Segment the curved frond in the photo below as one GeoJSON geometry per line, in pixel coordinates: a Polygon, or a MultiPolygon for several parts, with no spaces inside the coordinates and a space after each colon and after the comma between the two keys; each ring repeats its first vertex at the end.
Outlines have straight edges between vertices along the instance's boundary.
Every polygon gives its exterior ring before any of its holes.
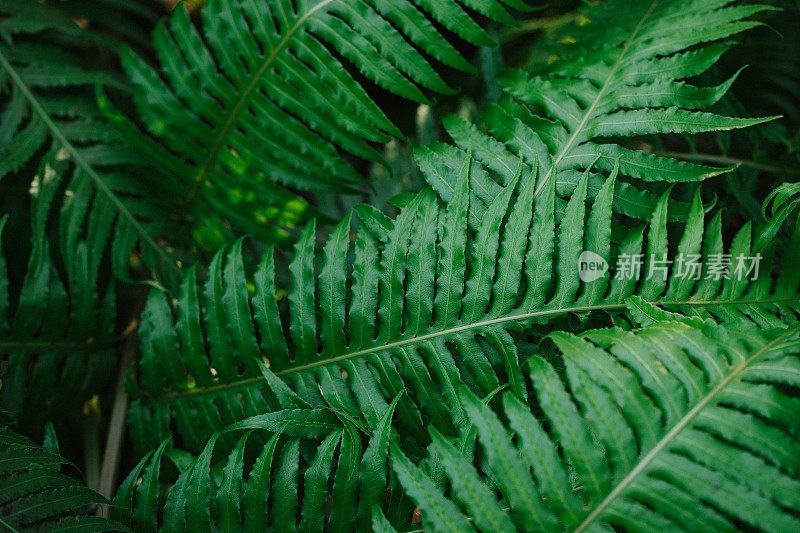
{"type": "Polygon", "coordinates": [[[186,449],[198,452],[213,432],[246,417],[279,409],[284,381],[308,404],[332,406],[374,426],[387,403],[405,387],[410,391],[398,404],[398,418],[408,445],[425,445],[428,424],[449,435],[467,419],[454,390],[461,381],[486,394],[505,383],[521,398],[525,396],[514,333],[571,313],[623,312],[625,299],[634,294],[670,309],[726,321],[748,316],[765,328],[798,322],[798,245],[786,245],[780,275],[773,275],[770,249],[753,249],[750,224],[741,229],[729,247],[724,245],[720,212],[707,222],[699,194],[695,196],[679,242],[667,242],[667,193],[660,198],[648,228],[612,230],[611,207],[616,177],[608,178],[592,204],[586,201],[589,174],[585,174],[557,223],[553,181],[534,202],[534,190],[542,180],[518,176],[483,214],[478,233],[468,232],[466,221],[470,215],[469,160],[465,160],[453,200],[446,206],[440,205],[430,188],[413,197],[394,220],[365,206],[358,209],[360,225],[353,236],[350,216],[338,225],[320,252],[316,252],[314,224],[304,229],[287,272],[291,282],[288,292],[276,287],[273,252],[266,253],[252,278],[244,272],[240,241],[216,254],[201,293],[194,271],[184,280],[175,315],[163,293],[152,292],[142,318],[140,377],[129,419],[134,440],[148,449],[177,430],[186,449]],[[578,273],[583,250],[611,268],[596,279],[583,281],[578,273]],[[734,276],[738,259],[762,254],[758,275],[734,276]],[[699,270],[689,271],[676,258],[701,253],[710,260],[699,270]],[[622,257],[638,258],[639,271],[626,276],[622,257]],[[731,262],[728,277],[713,262],[714,255],[731,262]]]}
{"type": "Polygon", "coordinates": [[[130,531],[118,522],[95,516],[88,516],[84,513],[99,504],[109,503],[101,495],[86,487],[72,476],[62,472],[62,465],[74,467],[71,463],[59,455],[57,448],[42,447],[15,433],[4,425],[0,425],[0,505],[2,509],[0,524],[5,532],[18,533],[39,531],[56,532],[79,532],[130,531]]]}
{"type": "Polygon", "coordinates": [[[0,113],[2,117],[0,132],[0,177],[19,170],[49,150],[52,157],[70,161],[64,172],[68,179],[62,212],[63,252],[69,256],[79,238],[97,240],[92,250],[98,252],[110,245],[114,273],[127,280],[130,256],[138,246],[146,264],[158,273],[175,277],[179,271],[175,262],[157,241],[157,236],[166,231],[164,201],[169,198],[167,181],[154,179],[153,171],[143,172],[140,158],[119,134],[115,133],[95,101],[94,84],[101,84],[117,88],[126,88],[120,77],[99,67],[91,67],[83,56],[90,45],[106,41],[90,31],[80,29],[68,13],[50,4],[11,0],[0,5],[0,13],[7,16],[0,27],[4,40],[0,48],[0,113]]]}
{"type": "Polygon", "coordinates": [[[798,327],[763,329],[748,321],[722,326],[706,321],[672,316],[636,330],[602,329],[577,335],[558,333],[550,335],[559,352],[555,360],[536,355],[527,361],[530,378],[530,404],[507,391],[503,398],[503,419],[463,389],[462,403],[475,428],[485,462],[475,463],[452,442],[433,431],[430,451],[442,460],[451,489],[448,496],[424,469],[412,465],[399,451],[393,452],[392,465],[405,489],[420,507],[425,531],[536,531],[568,530],[577,532],[610,529],[622,531],[740,531],[743,527],[761,531],[791,531],[800,527],[800,460],[800,401],[786,389],[800,385],[800,340],[798,327]],[[488,487],[480,481],[482,474],[493,481],[488,487]],[[464,527],[451,527],[458,520],[464,527]]]}
{"type": "Polygon", "coordinates": [[[343,416],[337,417],[334,411],[301,406],[247,419],[226,429],[225,433],[246,431],[237,441],[229,455],[216,461],[212,460],[219,432],[212,437],[200,455],[184,466],[166,498],[159,497],[159,488],[167,478],[161,463],[175,457],[176,450],[166,450],[167,440],[156,451],[145,456],[122,484],[113,503],[113,516],[138,531],[257,532],[272,528],[278,531],[365,531],[370,524],[373,506],[395,515],[404,513],[406,521],[412,512],[408,500],[392,513],[384,495],[390,486],[397,487],[397,481],[389,478],[388,464],[391,422],[397,402],[397,398],[386,408],[373,432],[362,435],[363,430],[343,416]],[[158,518],[163,507],[163,520],[158,518]]]}
{"type": "MultiPolygon", "coordinates": [[[[460,158],[469,150],[480,164],[472,173],[474,204],[488,207],[503,187],[513,179],[520,159],[529,167],[538,166],[543,177],[534,196],[543,194],[549,181],[555,181],[558,197],[568,199],[575,189],[583,172],[592,168],[589,189],[593,198],[607,176],[618,164],[619,178],[613,203],[614,211],[646,221],[659,200],[647,182],[696,182],[731,170],[682,161],[623,146],[627,137],[658,133],[696,133],[734,129],[754,125],[774,118],[738,118],[722,116],[704,111],[718,101],[736,79],[736,75],[716,87],[695,87],[685,81],[711,68],[730,45],[719,41],[760,24],[747,18],[772,8],[764,5],[734,5],[728,0],[701,1],[623,0],[608,2],[585,9],[580,24],[570,28],[559,44],[549,46],[553,63],[533,72],[509,71],[499,78],[507,97],[489,107],[483,118],[488,130],[487,134],[455,114],[445,119],[445,127],[457,146],[439,144],[419,149],[416,157],[430,185],[447,201],[452,197],[460,158]],[[443,158],[449,162],[443,168],[438,162],[443,158]]],[[[678,221],[687,214],[688,205],[677,202],[670,208],[670,218],[678,221]]]]}
{"type": "Polygon", "coordinates": [[[160,73],[132,53],[122,58],[133,85],[141,119],[152,134],[163,139],[169,151],[158,156],[155,163],[171,169],[186,185],[190,202],[202,197],[206,209],[238,229],[259,234],[270,209],[264,207],[290,201],[280,186],[316,192],[352,192],[364,182],[343,154],[380,162],[381,158],[370,143],[383,142],[401,134],[374,101],[352,70],[379,86],[399,96],[421,102],[429,101],[422,89],[445,93],[453,92],[431,65],[426,56],[455,69],[474,70],[442,33],[440,27],[472,43],[484,46],[493,42],[465,8],[497,21],[514,22],[502,4],[525,9],[523,0],[436,0],[209,0],[201,11],[202,29],[195,28],[185,10],[179,9],[153,35],[159,58],[160,73]],[[244,205],[257,213],[253,221],[240,214],[244,205]]]}

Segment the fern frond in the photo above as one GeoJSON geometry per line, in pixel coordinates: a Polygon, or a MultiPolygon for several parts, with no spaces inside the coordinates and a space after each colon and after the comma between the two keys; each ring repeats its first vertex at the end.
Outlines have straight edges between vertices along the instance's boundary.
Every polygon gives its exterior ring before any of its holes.
{"type": "Polygon", "coordinates": [[[583,531],[609,529],[625,531],[739,531],[743,526],[762,531],[790,531],[800,527],[797,515],[800,510],[800,442],[799,437],[800,401],[785,389],[800,385],[800,340],[798,327],[762,329],[749,322],[720,326],[708,321],[673,316],[637,330],[603,329],[576,335],[556,333],[551,336],[560,353],[551,363],[539,354],[528,360],[531,405],[509,392],[503,396],[503,420],[463,388],[460,396],[476,432],[485,461],[476,463],[450,440],[433,431],[430,452],[441,459],[452,489],[449,494],[421,468],[415,466],[394,448],[391,463],[405,489],[420,507],[425,531],[472,531],[466,516],[477,531],[583,531]],[[482,474],[492,480],[488,488],[481,481],[482,474]]]}
{"type": "Polygon", "coordinates": [[[185,448],[199,452],[213,432],[239,420],[278,409],[282,379],[307,403],[337,408],[374,426],[391,398],[405,387],[411,392],[397,406],[402,435],[411,445],[425,443],[428,424],[449,435],[467,419],[454,390],[461,381],[486,394],[505,382],[522,398],[525,393],[513,332],[572,313],[622,312],[625,299],[634,294],[674,310],[728,321],[748,316],[765,327],[797,322],[800,246],[784,245],[780,275],[774,275],[767,249],[752,249],[750,224],[741,229],[729,248],[723,244],[720,212],[707,223],[699,194],[695,196],[679,243],[667,244],[668,193],[661,196],[648,229],[637,228],[613,237],[611,208],[616,176],[609,178],[591,206],[586,201],[589,176],[585,173],[558,223],[555,217],[555,188],[552,179],[518,176],[482,215],[477,234],[468,233],[466,221],[472,211],[468,181],[470,160],[465,160],[454,196],[447,206],[440,205],[430,188],[415,196],[394,220],[367,206],[358,209],[360,224],[354,237],[349,216],[338,225],[319,254],[315,250],[315,227],[312,223],[303,232],[288,270],[291,285],[286,293],[276,288],[273,252],[265,254],[249,284],[243,265],[240,240],[214,257],[201,295],[193,269],[182,286],[176,317],[163,293],[152,292],[142,317],[140,379],[129,414],[133,441],[150,450],[176,428],[185,448]],[[733,257],[763,254],[759,279],[724,279],[706,268],[698,281],[669,268],[669,276],[646,276],[654,260],[701,252],[706,256],[728,253],[733,257]],[[612,267],[610,273],[584,284],[578,276],[578,263],[582,250],[591,251],[612,267]],[[615,279],[615,256],[644,254],[641,279],[615,279]],[[545,194],[532,198],[544,179],[545,194]]]}
{"type": "Polygon", "coordinates": [[[239,230],[260,234],[266,207],[286,200],[277,184],[299,190],[322,192],[353,192],[363,181],[341,152],[372,161],[382,160],[370,143],[387,141],[400,133],[348,69],[351,64],[366,78],[392,93],[419,102],[429,102],[421,88],[443,93],[453,93],[422,53],[452,68],[474,70],[441,33],[437,25],[475,44],[486,45],[492,40],[467,12],[465,7],[494,20],[514,22],[502,5],[525,9],[522,0],[472,0],[467,2],[418,0],[301,0],[209,0],[202,10],[202,31],[195,28],[184,10],[179,9],[153,34],[163,76],[134,54],[123,55],[124,66],[134,87],[140,118],[152,134],[163,139],[170,152],[163,151],[154,163],[173,169],[187,188],[190,203],[198,196],[213,214],[204,216],[226,220],[239,230]],[[238,215],[246,207],[258,213],[253,221],[238,215]]]}
{"type": "Polygon", "coordinates": [[[25,277],[15,301],[11,300],[5,253],[15,253],[13,237],[2,234],[8,215],[0,218],[0,366],[0,407],[19,415],[18,426],[28,434],[39,433],[46,420],[59,420],[67,412],[102,389],[113,370],[116,359],[113,346],[116,308],[113,286],[100,281],[100,252],[85,241],[74,241],[69,256],[62,256],[67,274],[65,281],[53,261],[46,229],[49,212],[69,163],[51,156],[45,158],[30,188],[34,200],[32,210],[32,248],[25,277]]]}
{"type": "Polygon", "coordinates": [[[0,507],[0,524],[5,532],[18,533],[39,531],[58,532],[79,532],[130,531],[117,521],[83,514],[93,506],[109,502],[101,495],[86,487],[72,476],[62,473],[62,465],[74,466],[58,454],[58,450],[36,445],[25,437],[15,433],[6,426],[0,424],[0,507]]]}
{"type": "MultiPolygon", "coordinates": [[[[659,198],[644,184],[650,182],[696,182],[731,170],[735,167],[715,168],[648,153],[609,141],[653,133],[695,133],[726,130],[758,124],[776,117],[751,119],[722,116],[703,111],[721,98],[736,79],[736,75],[716,87],[698,88],[683,81],[712,67],[729,45],[717,42],[760,24],[747,18],[772,8],[764,5],[734,5],[728,0],[701,1],[617,0],[585,9],[582,26],[571,27],[562,44],[551,45],[553,63],[534,72],[508,71],[499,80],[507,96],[484,113],[488,134],[456,115],[448,117],[443,123],[458,147],[441,144],[419,149],[417,159],[429,183],[447,202],[452,196],[458,168],[455,164],[469,149],[481,165],[473,170],[474,204],[487,207],[514,176],[520,158],[529,168],[538,165],[544,177],[534,195],[541,195],[549,180],[555,181],[559,198],[570,198],[584,170],[593,169],[589,187],[594,197],[609,172],[618,164],[620,177],[612,204],[616,212],[647,221],[659,198]],[[442,157],[450,161],[444,168],[437,163],[442,157]]],[[[678,203],[671,210],[672,219],[679,220],[686,214],[687,205],[678,203]]]]}
{"type": "Polygon", "coordinates": [[[0,13],[8,15],[0,29],[6,41],[0,47],[0,112],[4,118],[0,138],[0,179],[8,173],[18,171],[48,150],[58,158],[71,161],[69,167],[63,171],[68,180],[62,212],[63,252],[71,263],[74,246],[80,237],[92,241],[92,252],[100,253],[110,243],[113,271],[124,280],[128,278],[130,256],[138,244],[145,262],[157,273],[174,276],[180,271],[175,262],[156,241],[158,235],[166,233],[164,213],[169,211],[164,204],[169,195],[168,181],[154,179],[153,171],[143,172],[140,158],[111,128],[95,101],[93,86],[98,83],[113,87],[124,88],[120,77],[101,69],[89,66],[82,55],[87,47],[101,39],[87,30],[81,30],[65,11],[48,4],[12,0],[0,6],[0,13]]]}
{"type": "MultiPolygon", "coordinates": [[[[273,528],[280,531],[362,531],[368,529],[373,506],[388,510],[384,495],[390,485],[388,463],[391,421],[399,398],[395,398],[383,414],[374,430],[363,439],[360,429],[344,416],[337,417],[332,410],[298,407],[247,419],[226,429],[223,433],[247,431],[236,442],[231,453],[220,461],[213,462],[212,458],[217,439],[223,432],[215,434],[198,457],[182,470],[166,498],[159,497],[159,486],[166,484],[162,463],[174,450],[165,451],[168,441],[143,458],[122,484],[113,503],[113,517],[139,531],[194,531],[255,532],[273,528]],[[162,507],[164,511],[162,521],[158,519],[162,507]]],[[[405,507],[407,518],[411,510],[407,503],[405,507]]]]}

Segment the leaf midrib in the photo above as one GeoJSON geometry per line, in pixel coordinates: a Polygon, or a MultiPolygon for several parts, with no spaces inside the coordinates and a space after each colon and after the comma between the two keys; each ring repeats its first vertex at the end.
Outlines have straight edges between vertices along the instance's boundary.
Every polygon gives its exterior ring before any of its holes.
{"type": "Polygon", "coordinates": [[[21,78],[0,49],[0,64],[9,74],[15,85],[19,88],[34,110],[51,131],[53,135],[69,154],[73,160],[92,180],[96,189],[109,199],[116,210],[135,230],[139,236],[139,240],[152,248],[164,263],[177,273],[181,272],[180,267],[169,256],[153,239],[141,224],[122,202],[119,198],[105,183],[71,143],[41,105],[36,97],[21,78]]]}
{"type": "Polygon", "coordinates": [[[614,79],[615,75],[637,34],[655,8],[659,0],[654,0],[626,41],[617,59],[609,72],[603,85],[597,93],[591,104],[586,110],[580,122],[573,131],[565,144],[553,161],[547,173],[539,183],[534,193],[535,199],[551,177],[556,175],[558,171],[558,166],[563,159],[572,147],[573,144],[583,131],[587,123],[593,116],[595,109],[599,104],[614,79]]]}
{"type": "Polygon", "coordinates": [[[316,12],[326,6],[338,0],[323,0],[297,19],[295,23],[272,51],[259,68],[251,77],[250,81],[238,98],[235,105],[229,112],[225,122],[215,138],[213,145],[206,158],[201,166],[195,179],[195,183],[187,202],[190,206],[194,201],[201,187],[205,184],[207,175],[232,127],[250,95],[256,88],[264,73],[270,66],[281,51],[285,49],[288,43],[300,27],[316,12]]]}
{"type": "Polygon", "coordinates": [[[646,468],[675,438],[678,434],[690,424],[699,413],[715,399],[717,395],[721,392],[751,364],[763,354],[786,338],[798,332],[800,328],[794,328],[787,331],[763,346],[752,355],[737,366],[702,398],[698,403],[682,417],[637,464],[604,499],[592,511],[579,526],[574,529],[572,533],[580,533],[586,531],[589,527],[646,468]]]}
{"type": "Polygon", "coordinates": [[[0,524],[8,529],[9,533],[20,533],[19,530],[18,530],[13,527],[7,522],[0,518],[0,524]]]}
{"type": "MultiPolygon", "coordinates": [[[[535,318],[560,314],[587,312],[601,310],[624,309],[628,306],[624,303],[614,303],[582,306],[563,307],[523,313],[490,319],[470,324],[465,324],[442,330],[381,345],[333,356],[302,365],[275,372],[275,376],[284,376],[341,361],[345,361],[356,357],[373,354],[386,350],[419,343],[433,338],[450,336],[460,332],[484,328],[504,323],[521,321],[535,318]]],[[[648,302],[653,305],[665,307],[674,307],[689,306],[693,307],[759,305],[793,302],[800,302],[800,298],[795,297],[757,300],[706,300],[664,301],[648,302]]],[[[257,376],[224,384],[192,390],[152,395],[143,392],[143,396],[151,400],[165,400],[209,394],[264,381],[264,376],[257,376]]]]}

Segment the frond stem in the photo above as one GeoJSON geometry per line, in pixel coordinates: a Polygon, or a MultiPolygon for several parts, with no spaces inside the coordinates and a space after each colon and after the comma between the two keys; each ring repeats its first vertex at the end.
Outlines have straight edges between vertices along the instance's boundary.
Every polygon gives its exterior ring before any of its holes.
{"type": "MultiPolygon", "coordinates": [[[[123,348],[119,368],[109,424],[97,491],[106,498],[111,499],[113,495],[118,470],[121,458],[121,451],[125,432],[128,404],[128,397],[125,391],[125,379],[130,368],[136,358],[138,349],[138,340],[134,337],[130,337],[123,348]]],[[[101,507],[102,516],[108,517],[110,509],[107,504],[101,507]]]]}
{"type": "Polygon", "coordinates": [[[197,174],[194,185],[186,205],[191,206],[195,200],[197,195],[204,184],[208,173],[236,119],[242,110],[246,101],[257,85],[264,73],[300,27],[309,18],[317,11],[336,0],[323,0],[301,16],[272,51],[265,61],[252,76],[250,81],[229,113],[224,124],[217,135],[213,145],[197,174]]]}
{"type": "MultiPolygon", "coordinates": [[[[577,313],[601,310],[620,310],[626,308],[626,304],[622,303],[606,304],[549,309],[496,318],[470,324],[465,324],[451,328],[393,342],[315,361],[304,365],[288,368],[274,373],[278,376],[284,376],[329,364],[335,361],[344,361],[357,357],[376,353],[386,350],[414,344],[443,336],[448,336],[456,333],[505,323],[522,321],[540,317],[569,313],[577,313]]],[[[208,394],[259,382],[264,380],[263,376],[259,376],[214,386],[191,390],[155,395],[143,394],[153,400],[166,400],[191,396],[208,394]]],[[[695,306],[742,305],[759,305],[792,301],[797,302],[798,298],[781,298],[766,300],[709,301],[669,301],[649,302],[654,305],[666,307],[695,306]]]]}
{"type": "Polygon", "coordinates": [[[1,525],[7,529],[9,533],[21,533],[16,529],[14,528],[8,523],[1,518],[0,519],[0,525],[1,525]]]}

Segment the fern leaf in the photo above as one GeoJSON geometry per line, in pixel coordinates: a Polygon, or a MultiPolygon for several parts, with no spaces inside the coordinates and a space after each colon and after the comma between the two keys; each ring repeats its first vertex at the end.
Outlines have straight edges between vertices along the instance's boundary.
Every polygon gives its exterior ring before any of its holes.
{"type": "Polygon", "coordinates": [[[249,294],[241,257],[241,241],[215,255],[201,299],[194,274],[184,282],[175,317],[164,294],[152,292],[140,328],[143,355],[138,392],[130,411],[131,433],[144,451],[171,435],[173,420],[185,448],[198,453],[213,432],[246,417],[294,406],[331,406],[374,428],[391,398],[404,389],[411,391],[398,402],[398,422],[409,447],[426,442],[426,424],[450,436],[468,421],[456,391],[462,381],[485,395],[505,383],[522,399],[526,394],[514,337],[518,332],[572,313],[625,312],[625,299],[635,294],[675,311],[729,321],[747,317],[766,328],[797,322],[799,270],[795,244],[784,245],[781,274],[772,274],[775,246],[753,249],[750,225],[743,227],[728,248],[723,243],[720,213],[707,222],[700,198],[696,195],[680,242],[670,243],[667,236],[668,194],[662,195],[648,228],[609,230],[615,177],[610,177],[593,203],[587,202],[589,174],[585,173],[560,222],[555,222],[555,187],[552,180],[533,205],[513,200],[532,197],[533,176],[521,177],[498,196],[476,235],[467,230],[472,190],[468,184],[470,161],[465,159],[455,195],[447,206],[438,206],[431,190],[420,192],[393,220],[364,209],[356,236],[349,235],[350,217],[337,227],[320,252],[316,252],[314,224],[304,230],[289,268],[288,296],[279,300],[271,251],[265,255],[255,275],[254,293],[249,294]],[[743,258],[763,254],[758,277],[733,275],[737,259],[732,259],[728,279],[708,264],[697,279],[683,271],[674,249],[743,258]],[[593,250],[609,269],[600,279],[583,282],[578,273],[581,250],[593,250]],[[622,254],[641,258],[640,275],[627,277],[614,259],[622,254]],[[673,262],[662,270],[653,261],[665,258],[673,262]],[[291,385],[292,395],[282,388],[282,380],[291,385]]]}
{"type": "Polygon", "coordinates": [[[19,427],[29,434],[39,434],[45,421],[61,419],[68,408],[75,407],[102,389],[115,365],[114,338],[116,307],[114,287],[100,280],[100,250],[92,247],[92,242],[74,241],[70,255],[62,256],[66,269],[65,279],[52,259],[47,222],[53,201],[58,194],[69,163],[50,154],[44,157],[31,189],[33,198],[31,251],[25,276],[19,289],[14,286],[12,299],[5,254],[15,252],[10,234],[2,235],[8,216],[0,218],[0,365],[0,407],[19,415],[19,427]]]}
{"type": "Polygon", "coordinates": [[[79,483],[74,477],[62,472],[62,465],[73,466],[55,450],[36,445],[24,437],[15,433],[5,426],[0,426],[0,501],[3,510],[0,516],[0,525],[7,531],[21,533],[31,531],[51,531],[55,532],[80,531],[84,532],[129,531],[127,527],[115,521],[83,514],[93,505],[108,503],[101,495],[79,483]]]}
{"type": "Polygon", "coordinates": [[[110,245],[114,272],[122,279],[129,279],[129,260],[138,243],[145,261],[156,273],[174,277],[180,272],[176,263],[156,240],[159,234],[165,232],[164,210],[156,194],[151,201],[147,196],[153,191],[167,192],[163,181],[142,179],[149,173],[142,173],[139,158],[120,136],[114,133],[94,100],[92,86],[98,83],[117,88],[125,87],[119,77],[102,69],[90,67],[79,53],[90,44],[105,40],[89,31],[81,30],[67,13],[49,4],[37,5],[33,11],[28,3],[15,0],[3,4],[0,12],[11,15],[1,29],[8,43],[0,47],[0,64],[3,80],[0,89],[2,98],[3,134],[0,138],[0,177],[19,170],[46,149],[54,153],[58,159],[70,161],[62,213],[63,253],[70,264],[77,239],[93,241],[91,250],[99,252],[110,245]],[[65,88],[75,89],[67,94],[65,88]]]}
{"type": "Polygon", "coordinates": [[[392,463],[406,489],[420,507],[425,530],[451,531],[439,512],[444,503],[462,516],[471,516],[478,531],[497,531],[487,524],[490,516],[503,516],[515,524],[503,530],[553,530],[541,521],[559,519],[556,527],[578,532],[608,527],[628,530],[736,531],[745,525],[768,532],[797,528],[798,491],[797,430],[798,400],[785,393],[784,383],[796,383],[800,345],[797,326],[763,330],[749,321],[725,325],[663,312],[640,302],[652,315],[649,325],[629,332],[618,328],[596,330],[578,335],[555,333],[551,336],[560,353],[552,364],[537,354],[527,361],[535,409],[507,391],[502,399],[506,423],[464,388],[461,400],[477,428],[479,441],[487,462],[474,465],[457,452],[452,442],[432,431],[431,453],[446,454],[452,459],[446,472],[452,484],[452,493],[420,494],[415,487],[432,483],[424,468],[406,465],[400,449],[393,450],[392,463]],[[499,495],[486,490],[471,490],[460,481],[467,476],[477,480],[478,472],[497,478],[499,495]],[[510,461],[520,479],[516,484],[503,481],[510,461]],[[525,506],[525,497],[534,499],[536,507],[525,506]]]}
{"type": "MultiPolygon", "coordinates": [[[[140,116],[150,133],[163,139],[169,150],[155,155],[154,163],[174,169],[189,192],[190,203],[200,197],[213,214],[206,217],[221,217],[242,231],[264,235],[264,225],[234,214],[246,205],[263,214],[265,205],[278,206],[292,198],[274,185],[315,192],[354,192],[364,182],[343,154],[380,162],[382,157],[369,143],[384,142],[400,134],[349,69],[351,65],[372,82],[397,95],[420,102],[429,102],[421,88],[443,93],[453,92],[430,65],[423,52],[449,67],[464,70],[475,70],[443,35],[437,25],[474,44],[488,45],[492,39],[456,1],[406,0],[304,0],[300,2],[252,0],[212,0],[203,7],[201,31],[194,27],[185,11],[178,8],[168,22],[159,25],[153,37],[163,76],[134,54],[123,54],[123,63],[134,88],[140,116]]],[[[499,0],[474,0],[462,4],[491,19],[513,22],[499,0]]],[[[523,2],[505,2],[517,8],[525,8],[523,2]]],[[[138,135],[132,134],[129,141],[136,143],[138,135]]]]}
{"type": "Polygon", "coordinates": [[[370,525],[372,508],[385,509],[384,496],[389,484],[389,456],[391,423],[399,396],[386,409],[374,431],[363,434],[344,417],[338,417],[330,410],[309,408],[284,410],[243,420],[212,436],[200,455],[183,471],[164,500],[159,494],[158,487],[169,480],[161,464],[175,452],[166,448],[168,441],[164,441],[155,453],[147,455],[125,480],[114,500],[114,517],[138,531],[213,531],[259,531],[269,526],[277,530],[342,531],[365,530],[370,525]],[[211,461],[220,436],[248,430],[236,440],[231,452],[220,462],[211,461]],[[165,510],[164,520],[159,530],[157,510],[163,506],[165,510]],[[257,457],[253,463],[244,460],[249,450],[257,457]],[[332,502],[331,512],[325,511],[332,502]]]}
{"type": "MultiPolygon", "coordinates": [[[[684,81],[713,66],[727,46],[714,43],[760,24],[747,18],[773,8],[763,5],[733,5],[729,2],[681,1],[677,2],[622,0],[603,3],[585,10],[584,25],[569,28],[567,44],[550,45],[553,63],[531,72],[508,71],[499,78],[507,97],[489,107],[483,118],[489,131],[485,133],[456,115],[445,118],[444,125],[457,146],[437,144],[417,150],[416,157],[428,182],[446,202],[451,198],[458,169],[451,162],[443,167],[436,163],[443,157],[457,162],[468,149],[479,163],[472,173],[477,217],[516,175],[518,158],[544,176],[534,194],[543,194],[549,181],[555,181],[557,196],[567,199],[572,195],[582,173],[590,169],[590,199],[598,193],[606,174],[618,167],[619,178],[613,201],[614,211],[646,221],[659,199],[642,182],[695,182],[730,171],[735,167],[715,168],[648,153],[608,141],[615,139],[657,133],[697,133],[747,127],[777,118],[734,118],[703,111],[718,101],[734,82],[736,75],[716,87],[698,88],[684,81]],[[675,32],[678,23],[685,24],[686,32],[675,32]]],[[[669,213],[672,220],[682,220],[689,207],[676,201],[669,213]]]]}

